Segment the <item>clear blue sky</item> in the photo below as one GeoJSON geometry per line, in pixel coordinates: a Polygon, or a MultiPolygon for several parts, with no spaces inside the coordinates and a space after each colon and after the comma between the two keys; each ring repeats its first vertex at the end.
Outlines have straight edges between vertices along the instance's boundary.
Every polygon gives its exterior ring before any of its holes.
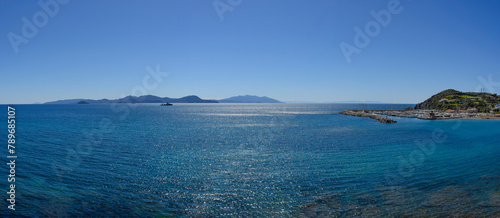
{"type": "Polygon", "coordinates": [[[240,4],[232,6],[228,0],[219,0],[219,7],[233,10],[224,12],[221,20],[211,0],[151,0],[145,1],[99,0],[71,1],[63,5],[58,4],[59,10],[43,24],[43,8],[34,1],[5,0],[0,2],[0,93],[0,104],[43,102],[70,98],[115,99],[130,94],[133,88],[142,84],[142,80],[147,74],[146,67],[159,65],[161,70],[170,73],[150,94],[169,97],[180,97],[193,94],[208,99],[217,99],[246,94],[272,97],[284,101],[312,101],[319,102],[363,100],[403,103],[417,103],[442,90],[452,88],[463,91],[473,91],[481,84],[477,77],[492,75],[493,81],[500,81],[500,1],[414,0],[401,0],[398,14],[392,14],[390,22],[384,26],[379,25],[380,31],[372,37],[369,44],[360,49],[361,53],[350,55],[351,61],[347,61],[340,47],[342,42],[355,46],[355,27],[365,30],[366,25],[375,20],[370,11],[388,10],[390,0],[365,1],[353,0],[336,1],[331,0],[304,1],[292,0],[242,0],[240,4]],[[38,18],[37,34],[28,31],[27,43],[18,43],[16,53],[8,36],[10,32],[23,38],[23,16],[33,23],[33,17],[38,18]]]}

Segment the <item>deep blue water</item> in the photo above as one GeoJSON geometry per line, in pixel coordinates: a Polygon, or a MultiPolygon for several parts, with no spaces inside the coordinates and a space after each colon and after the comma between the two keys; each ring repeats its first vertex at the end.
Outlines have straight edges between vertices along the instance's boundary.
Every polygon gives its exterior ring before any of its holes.
{"type": "MultiPolygon", "coordinates": [[[[279,217],[330,216],[500,216],[500,120],[455,120],[433,121],[397,117],[398,124],[383,124],[370,119],[338,115],[344,109],[390,109],[403,108],[408,105],[282,104],[177,104],[171,107],[161,107],[156,104],[124,105],[16,105],[16,153],[16,212],[9,211],[5,199],[0,215],[49,216],[223,216],[279,217]]],[[[7,141],[7,108],[4,104],[0,118],[1,141],[7,141]]],[[[3,163],[0,184],[4,193],[8,191],[8,166],[3,163]]],[[[7,148],[5,143],[0,160],[6,164],[7,148]]]]}

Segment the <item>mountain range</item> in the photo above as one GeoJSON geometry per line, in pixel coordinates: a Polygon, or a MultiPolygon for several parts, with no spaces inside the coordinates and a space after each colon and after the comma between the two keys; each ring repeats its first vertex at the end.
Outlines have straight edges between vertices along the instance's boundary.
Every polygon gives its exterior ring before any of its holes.
{"type": "Polygon", "coordinates": [[[162,103],[166,102],[173,103],[219,103],[215,100],[205,100],[198,97],[199,96],[192,95],[179,98],[160,97],[152,95],[145,95],[143,96],[127,96],[122,98],[110,100],[111,99],[102,99],[98,100],[86,99],[77,99],[61,100],[44,103],[47,104],[76,104],[80,102],[85,102],[91,104],[99,104],[122,103],[162,103]]]}
{"type": "Polygon", "coordinates": [[[143,96],[127,96],[122,98],[116,99],[102,99],[98,100],[88,99],[74,99],[60,100],[48,102],[44,103],[47,104],[99,104],[124,103],[162,103],[166,102],[173,103],[235,103],[282,103],[279,101],[271,98],[265,97],[261,97],[249,95],[241,96],[236,96],[224,99],[218,100],[208,100],[202,99],[195,95],[186,96],[181,98],[160,97],[152,95],[145,95],[143,96]]]}
{"type": "Polygon", "coordinates": [[[283,103],[279,101],[265,96],[262,97],[250,95],[245,95],[243,96],[236,96],[224,99],[219,100],[220,103],[283,103]]]}

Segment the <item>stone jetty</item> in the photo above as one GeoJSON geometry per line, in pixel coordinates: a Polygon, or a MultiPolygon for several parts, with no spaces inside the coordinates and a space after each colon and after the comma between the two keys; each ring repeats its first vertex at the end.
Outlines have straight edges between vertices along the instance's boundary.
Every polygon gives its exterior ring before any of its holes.
{"type": "Polygon", "coordinates": [[[460,111],[450,111],[428,110],[421,109],[417,110],[348,110],[340,112],[340,114],[349,115],[349,116],[366,117],[371,118],[383,123],[397,123],[393,120],[383,116],[389,116],[407,118],[415,118],[429,120],[454,119],[500,119],[500,114],[496,113],[478,113],[474,111],[470,110],[460,111]]]}
{"type": "Polygon", "coordinates": [[[398,122],[392,119],[377,115],[364,110],[347,110],[345,111],[340,112],[340,114],[351,116],[361,117],[365,117],[373,119],[382,123],[396,123],[398,122]]]}
{"type": "Polygon", "coordinates": [[[417,110],[370,110],[366,112],[370,113],[391,116],[409,118],[414,118],[430,120],[453,119],[500,119],[500,114],[492,113],[477,113],[476,111],[472,110],[453,111],[453,110],[446,111],[432,110],[426,110],[421,109],[417,110]]]}

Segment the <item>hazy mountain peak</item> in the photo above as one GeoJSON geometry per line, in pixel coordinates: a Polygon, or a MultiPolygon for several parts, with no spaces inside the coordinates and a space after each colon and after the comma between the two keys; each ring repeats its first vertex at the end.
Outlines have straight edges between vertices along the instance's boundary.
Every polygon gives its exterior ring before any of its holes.
{"type": "Polygon", "coordinates": [[[235,96],[228,98],[219,100],[220,103],[283,103],[277,100],[264,96],[261,97],[253,95],[238,95],[240,96],[235,96]]]}

